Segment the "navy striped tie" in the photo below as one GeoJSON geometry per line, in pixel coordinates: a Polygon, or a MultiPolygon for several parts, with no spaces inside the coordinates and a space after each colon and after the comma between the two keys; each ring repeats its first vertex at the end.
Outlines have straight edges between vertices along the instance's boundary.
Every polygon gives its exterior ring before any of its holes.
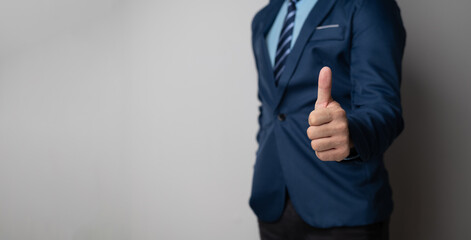
{"type": "Polygon", "coordinates": [[[277,52],[276,52],[274,72],[275,80],[275,85],[277,86],[285,67],[285,63],[288,56],[291,50],[291,42],[293,35],[293,31],[295,18],[296,8],[296,2],[299,0],[289,0],[289,4],[287,13],[280,35],[277,47],[277,52]]]}

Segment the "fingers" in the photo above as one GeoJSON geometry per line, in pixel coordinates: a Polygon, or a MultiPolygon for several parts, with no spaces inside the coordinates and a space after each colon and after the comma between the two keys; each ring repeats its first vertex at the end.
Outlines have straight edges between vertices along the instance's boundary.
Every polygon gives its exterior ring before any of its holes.
{"type": "Polygon", "coordinates": [[[311,112],[308,119],[310,127],[311,126],[317,126],[331,122],[333,120],[332,111],[331,111],[327,109],[321,109],[323,108],[316,110],[311,112]]]}
{"type": "Polygon", "coordinates": [[[310,126],[317,126],[328,123],[332,121],[337,118],[344,118],[346,117],[346,113],[340,106],[337,102],[333,102],[331,105],[332,107],[327,108],[323,108],[317,109],[313,111],[309,114],[308,121],[310,126]]]}
{"type": "Polygon", "coordinates": [[[327,125],[325,126],[310,126],[307,130],[307,135],[310,140],[318,139],[321,138],[325,138],[333,136],[336,132],[336,129],[331,126],[327,125]]]}
{"type": "Polygon", "coordinates": [[[313,150],[318,151],[325,151],[333,149],[339,145],[336,143],[337,142],[332,140],[332,137],[327,137],[325,138],[315,139],[311,141],[311,146],[313,150]]]}
{"type": "Polygon", "coordinates": [[[328,104],[333,101],[332,96],[331,98],[332,80],[332,72],[330,68],[328,67],[323,67],[320,72],[319,74],[318,83],[318,91],[317,100],[315,106],[316,109],[320,107],[327,107],[328,104]]]}
{"type": "Polygon", "coordinates": [[[336,148],[324,151],[317,151],[315,152],[317,157],[321,160],[324,161],[341,161],[347,157],[348,157],[350,151],[348,150],[350,149],[343,147],[339,147],[341,148],[336,148]]]}
{"type": "Polygon", "coordinates": [[[318,151],[324,151],[336,148],[347,148],[348,150],[348,144],[345,143],[349,140],[342,136],[333,136],[331,137],[317,138],[312,140],[311,142],[311,146],[313,150],[318,151]]]}

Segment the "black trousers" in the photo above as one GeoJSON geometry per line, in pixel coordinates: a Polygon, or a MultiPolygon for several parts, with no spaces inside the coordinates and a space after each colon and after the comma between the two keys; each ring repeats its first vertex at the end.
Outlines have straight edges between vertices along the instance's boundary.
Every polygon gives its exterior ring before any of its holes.
{"type": "Polygon", "coordinates": [[[389,240],[389,220],[368,225],[351,227],[316,228],[309,225],[301,219],[301,218],[295,211],[291,202],[288,197],[286,205],[281,218],[277,221],[272,223],[263,222],[259,220],[259,229],[261,240],[389,240]]]}

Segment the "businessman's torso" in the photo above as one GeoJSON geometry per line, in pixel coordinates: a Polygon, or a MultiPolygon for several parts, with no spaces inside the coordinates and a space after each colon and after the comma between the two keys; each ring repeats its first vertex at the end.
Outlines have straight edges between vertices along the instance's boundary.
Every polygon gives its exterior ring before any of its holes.
{"type": "Polygon", "coordinates": [[[362,24],[361,19],[355,16],[365,1],[335,0],[319,0],[307,18],[286,62],[286,67],[277,87],[274,82],[273,68],[270,62],[266,41],[266,36],[282,4],[282,0],[273,0],[255,16],[252,25],[252,41],[258,76],[259,98],[261,102],[259,121],[260,127],[257,137],[259,144],[255,165],[251,201],[251,206],[260,219],[270,221],[277,219],[281,213],[286,187],[303,220],[313,226],[324,227],[366,224],[385,219],[392,210],[391,192],[381,155],[376,156],[373,160],[364,161],[360,158],[355,160],[338,162],[323,162],[318,159],[311,148],[310,141],[305,134],[309,125],[307,119],[317,99],[317,79],[320,69],[325,66],[331,67],[333,74],[332,96],[347,113],[354,110],[352,95],[356,93],[360,79],[356,79],[351,70],[357,63],[352,54],[357,25],[362,24]]]}

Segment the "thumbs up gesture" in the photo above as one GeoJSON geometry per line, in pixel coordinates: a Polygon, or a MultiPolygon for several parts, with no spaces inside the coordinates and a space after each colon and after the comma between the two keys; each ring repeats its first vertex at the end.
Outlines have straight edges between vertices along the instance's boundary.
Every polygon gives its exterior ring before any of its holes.
{"type": "Polygon", "coordinates": [[[349,134],[348,123],[345,112],[338,102],[334,101],[331,96],[332,82],[332,73],[330,67],[323,67],[319,73],[318,86],[318,97],[315,105],[315,109],[310,113],[308,121],[310,126],[307,130],[307,135],[311,141],[311,146],[320,160],[325,161],[340,161],[344,159],[348,156],[353,145],[353,143],[350,139],[349,134]]]}

